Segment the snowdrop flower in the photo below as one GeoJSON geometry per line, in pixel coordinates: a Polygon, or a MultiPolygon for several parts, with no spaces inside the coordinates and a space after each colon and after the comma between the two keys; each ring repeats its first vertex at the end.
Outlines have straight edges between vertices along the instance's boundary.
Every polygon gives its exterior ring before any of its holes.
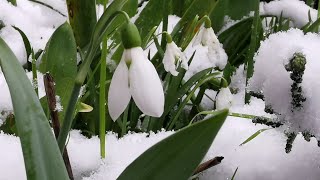
{"type": "Polygon", "coordinates": [[[221,80],[222,87],[216,97],[216,108],[217,110],[221,110],[226,108],[230,108],[232,104],[232,102],[233,96],[228,86],[227,82],[223,77],[221,80]]]}
{"type": "Polygon", "coordinates": [[[111,118],[115,121],[123,113],[130,101],[131,96],[140,110],[145,114],[151,116],[159,117],[162,115],[164,108],[164,94],[162,85],[156,70],[153,65],[144,55],[141,46],[141,39],[137,27],[133,23],[129,22],[121,33],[122,41],[125,48],[122,58],[113,75],[110,86],[108,96],[108,105],[111,118]]]}
{"type": "Polygon", "coordinates": [[[186,70],[188,70],[188,62],[185,56],[181,51],[180,49],[174,42],[169,34],[167,34],[167,40],[166,51],[165,51],[163,60],[164,68],[167,72],[170,72],[173,76],[177,76],[178,74],[177,67],[181,62],[181,67],[185,69],[186,70]]]}
{"type": "Polygon", "coordinates": [[[194,46],[201,44],[201,45],[209,47],[208,48],[208,57],[212,63],[214,63],[215,66],[222,70],[226,66],[228,57],[223,48],[223,46],[219,41],[217,37],[214,32],[214,31],[211,27],[211,22],[208,18],[204,26],[201,27],[198,33],[195,38],[193,45],[194,46]]]}

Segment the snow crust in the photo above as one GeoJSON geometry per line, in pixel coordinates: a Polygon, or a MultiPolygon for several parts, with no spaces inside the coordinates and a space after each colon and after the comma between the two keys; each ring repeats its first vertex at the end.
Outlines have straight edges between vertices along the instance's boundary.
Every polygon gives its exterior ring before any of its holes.
{"type": "Polygon", "coordinates": [[[277,0],[267,3],[260,3],[264,5],[260,5],[260,10],[261,14],[272,15],[274,15],[280,17],[282,12],[282,14],[283,18],[288,18],[292,20],[295,26],[300,28],[307,24],[309,21],[309,16],[308,14],[310,13],[311,20],[314,21],[317,19],[317,10],[314,9],[305,4],[305,2],[298,0],[277,0]]]}
{"type": "Polygon", "coordinates": [[[280,118],[285,120],[293,131],[309,131],[319,139],[320,135],[320,108],[320,84],[317,76],[320,66],[319,58],[320,56],[320,38],[319,34],[309,33],[305,35],[300,29],[290,29],[289,31],[276,33],[269,36],[269,38],[262,42],[260,47],[255,57],[254,74],[251,80],[249,89],[256,92],[262,92],[265,97],[265,101],[267,105],[271,105],[274,110],[280,114],[280,118]],[[303,104],[303,110],[292,112],[291,100],[291,86],[293,82],[290,78],[290,72],[286,71],[285,66],[297,51],[305,55],[307,63],[306,64],[302,82],[301,84],[304,97],[306,97],[306,100],[303,104]]]}

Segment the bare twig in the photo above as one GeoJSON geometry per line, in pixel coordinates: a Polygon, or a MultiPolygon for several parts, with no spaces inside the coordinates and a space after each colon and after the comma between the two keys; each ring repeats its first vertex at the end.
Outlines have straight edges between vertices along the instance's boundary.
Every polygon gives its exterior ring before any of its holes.
{"type": "Polygon", "coordinates": [[[194,172],[193,175],[195,175],[208,169],[212,167],[221,163],[221,161],[225,158],[221,156],[218,156],[214,158],[199,165],[194,172]]]}
{"type": "MultiPolygon", "coordinates": [[[[56,103],[57,105],[56,98],[54,84],[55,84],[52,76],[48,73],[47,72],[44,76],[44,82],[45,90],[48,102],[49,110],[50,110],[50,114],[52,121],[52,125],[56,139],[58,137],[60,130],[60,126],[58,110],[56,108],[56,103]]],[[[68,155],[67,149],[65,149],[63,155],[63,159],[69,176],[70,180],[74,180],[71,166],[70,161],[68,155]]]]}

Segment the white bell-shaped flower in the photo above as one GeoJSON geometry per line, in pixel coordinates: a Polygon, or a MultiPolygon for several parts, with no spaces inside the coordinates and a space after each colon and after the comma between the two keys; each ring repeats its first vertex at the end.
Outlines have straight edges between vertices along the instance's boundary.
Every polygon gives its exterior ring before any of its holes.
{"type": "Polygon", "coordinates": [[[217,37],[214,32],[214,30],[210,27],[206,27],[202,26],[199,31],[195,38],[193,45],[194,46],[201,44],[201,45],[209,47],[208,48],[208,57],[212,63],[214,63],[215,66],[222,70],[226,66],[228,57],[223,48],[223,46],[219,41],[217,37]]]}
{"type": "Polygon", "coordinates": [[[140,47],[141,41],[139,33],[136,27],[133,23],[128,23],[127,27],[125,27],[122,33],[122,41],[125,48],[122,58],[113,75],[110,86],[108,96],[108,103],[109,113],[114,122],[122,114],[130,102],[131,96],[140,110],[145,114],[150,116],[159,117],[161,116],[164,110],[164,94],[161,81],[153,64],[144,56],[143,49],[140,47]]]}
{"type": "Polygon", "coordinates": [[[230,87],[223,87],[223,89],[222,87],[216,97],[216,109],[219,110],[226,109],[230,108],[232,104],[233,96],[229,88],[230,87]]]}
{"type": "Polygon", "coordinates": [[[185,56],[178,46],[171,40],[171,42],[168,42],[166,46],[166,51],[165,51],[163,60],[164,68],[167,72],[170,72],[173,76],[177,76],[178,75],[178,71],[175,69],[177,69],[179,64],[181,64],[181,67],[185,69],[186,70],[188,70],[188,62],[185,56]]]}
{"type": "Polygon", "coordinates": [[[114,121],[123,113],[127,106],[132,96],[138,108],[145,114],[150,116],[159,117],[162,115],[164,108],[164,94],[162,84],[156,71],[152,63],[144,56],[143,51],[141,47],[134,47],[136,48],[128,49],[124,50],[122,58],[118,66],[115,71],[111,81],[108,97],[108,102],[109,112],[111,117],[114,121]]]}

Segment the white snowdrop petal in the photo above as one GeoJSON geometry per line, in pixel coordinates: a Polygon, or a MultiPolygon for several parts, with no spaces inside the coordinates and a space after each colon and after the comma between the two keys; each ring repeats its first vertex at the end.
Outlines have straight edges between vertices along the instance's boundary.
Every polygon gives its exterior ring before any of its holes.
{"type": "Polygon", "coordinates": [[[170,72],[173,76],[177,76],[178,75],[178,71],[176,71],[175,60],[175,58],[173,54],[172,49],[171,50],[169,44],[167,44],[166,52],[165,52],[163,60],[164,69],[168,72],[170,72]]]}
{"type": "Polygon", "coordinates": [[[196,46],[200,44],[201,42],[202,44],[203,35],[204,31],[204,27],[201,27],[197,35],[196,35],[193,43],[192,46],[196,46]]]}
{"type": "Polygon", "coordinates": [[[230,108],[232,104],[233,95],[232,95],[230,90],[227,86],[227,88],[221,88],[219,93],[218,94],[216,98],[216,108],[217,110],[221,110],[226,108],[230,108]]]}
{"type": "Polygon", "coordinates": [[[128,74],[129,74],[127,66],[123,58],[120,62],[113,75],[110,86],[108,96],[108,105],[109,113],[114,122],[115,121],[118,120],[117,119],[123,112],[126,108],[129,102],[131,97],[129,88],[128,83],[128,74]]]}
{"type": "Polygon", "coordinates": [[[173,76],[177,76],[179,72],[177,71],[176,70],[179,63],[181,63],[181,67],[187,70],[188,69],[188,65],[186,57],[184,54],[177,45],[173,42],[166,44],[166,52],[165,52],[163,61],[164,67],[166,71],[171,73],[173,76]]]}
{"type": "Polygon", "coordinates": [[[164,94],[162,85],[156,70],[153,65],[143,54],[143,50],[139,47],[132,49],[133,56],[132,63],[129,70],[130,90],[132,96],[138,108],[145,114],[150,116],[159,117],[162,115],[164,108],[164,94]]]}

